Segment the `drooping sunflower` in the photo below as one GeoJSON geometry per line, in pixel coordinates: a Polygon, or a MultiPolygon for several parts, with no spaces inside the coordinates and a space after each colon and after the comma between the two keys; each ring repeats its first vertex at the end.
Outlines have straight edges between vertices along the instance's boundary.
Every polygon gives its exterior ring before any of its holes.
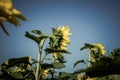
{"type": "MultiPolygon", "coordinates": [[[[70,44],[70,38],[69,37],[72,33],[71,34],[69,26],[60,26],[56,28],[53,28],[52,33],[52,35],[50,43],[51,48],[57,50],[67,50],[67,45],[70,44]]],[[[53,55],[54,58],[58,58],[58,57],[60,54],[60,52],[54,52],[53,55]]]]}
{"type": "Polygon", "coordinates": [[[105,50],[105,46],[99,43],[95,43],[97,44],[92,44],[97,47],[98,47],[101,54],[104,55],[105,55],[106,51],[105,50]]]}

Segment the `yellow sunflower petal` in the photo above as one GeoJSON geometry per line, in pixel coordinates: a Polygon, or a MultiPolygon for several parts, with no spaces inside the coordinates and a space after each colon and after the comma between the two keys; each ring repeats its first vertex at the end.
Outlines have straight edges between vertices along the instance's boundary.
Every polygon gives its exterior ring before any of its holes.
{"type": "Polygon", "coordinates": [[[69,37],[63,36],[63,40],[67,41],[71,41],[69,39],[69,37]]]}
{"type": "Polygon", "coordinates": [[[60,45],[67,46],[67,44],[63,42],[64,43],[60,43],[62,44],[60,45]]]}
{"type": "Polygon", "coordinates": [[[53,53],[53,56],[56,60],[58,58],[59,54],[60,53],[55,53],[57,52],[53,53]]]}
{"type": "Polygon", "coordinates": [[[67,47],[65,46],[60,46],[60,49],[63,50],[67,50],[67,47]]]}
{"type": "Polygon", "coordinates": [[[0,0],[0,6],[5,8],[10,9],[13,7],[12,1],[10,0],[0,0]]]}
{"type": "Polygon", "coordinates": [[[100,51],[100,52],[103,56],[106,52],[105,49],[105,46],[99,43],[95,44],[94,45],[98,47],[99,47],[100,51]]]}
{"type": "Polygon", "coordinates": [[[45,69],[43,72],[43,76],[44,78],[49,74],[49,70],[51,69],[45,69]]]}
{"type": "Polygon", "coordinates": [[[66,29],[64,27],[63,25],[60,29],[62,32],[66,29]]]}
{"type": "Polygon", "coordinates": [[[95,45],[97,46],[101,49],[102,49],[106,48],[101,44],[99,43],[95,45]]]}
{"type": "Polygon", "coordinates": [[[59,30],[60,30],[62,26],[60,26],[56,29],[59,30]]]}
{"type": "Polygon", "coordinates": [[[17,15],[22,13],[21,12],[14,8],[14,9],[12,10],[13,14],[17,15]]]}
{"type": "Polygon", "coordinates": [[[70,32],[70,28],[68,27],[64,29],[64,32],[70,32]]]}
{"type": "Polygon", "coordinates": [[[68,31],[64,31],[63,34],[63,36],[70,36],[72,34],[69,30],[69,33],[68,31]]]}
{"type": "Polygon", "coordinates": [[[70,31],[70,30],[69,26],[62,26],[60,30],[64,32],[65,31],[70,31]]]}
{"type": "Polygon", "coordinates": [[[103,55],[107,52],[105,50],[101,50],[101,54],[103,55]]]}
{"type": "Polygon", "coordinates": [[[66,40],[65,39],[60,42],[63,43],[70,44],[70,39],[66,40]]]}
{"type": "Polygon", "coordinates": [[[45,74],[49,72],[49,69],[47,69],[42,72],[45,74]]]}
{"type": "Polygon", "coordinates": [[[4,9],[5,13],[6,13],[11,16],[12,15],[12,11],[8,9],[4,9]]]}

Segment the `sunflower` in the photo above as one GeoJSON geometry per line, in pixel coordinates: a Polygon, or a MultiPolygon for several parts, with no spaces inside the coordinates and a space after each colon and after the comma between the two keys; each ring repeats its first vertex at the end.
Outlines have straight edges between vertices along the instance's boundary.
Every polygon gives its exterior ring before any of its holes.
{"type": "Polygon", "coordinates": [[[66,46],[71,43],[70,42],[69,36],[73,33],[71,33],[70,30],[69,26],[61,26],[57,28],[57,31],[61,33],[60,35],[61,37],[59,38],[61,38],[59,42],[59,46],[58,47],[62,50],[67,50],[66,46]]]}
{"type": "Polygon", "coordinates": [[[104,55],[105,55],[106,51],[105,50],[105,46],[99,43],[95,43],[97,44],[94,44],[94,46],[98,47],[100,51],[101,54],[104,55]]]}
{"type": "Polygon", "coordinates": [[[44,79],[47,75],[48,76],[50,69],[45,69],[46,70],[43,70],[42,76],[44,79]]]}
{"type": "MultiPolygon", "coordinates": [[[[50,43],[51,48],[57,50],[67,50],[67,45],[70,44],[70,38],[69,37],[72,33],[71,34],[69,26],[60,26],[56,28],[53,28],[52,35],[50,43]]],[[[58,58],[58,57],[60,54],[60,52],[54,52],[53,55],[54,58],[58,58]]]]}

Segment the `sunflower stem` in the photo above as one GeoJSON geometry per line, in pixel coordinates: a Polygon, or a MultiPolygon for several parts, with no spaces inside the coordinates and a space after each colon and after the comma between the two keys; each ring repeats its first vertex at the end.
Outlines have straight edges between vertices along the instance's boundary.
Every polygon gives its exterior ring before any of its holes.
{"type": "MultiPolygon", "coordinates": [[[[88,56],[88,60],[91,61],[92,61],[91,50],[89,48],[88,56]]],[[[90,67],[90,63],[88,63],[87,67],[90,67]]]]}
{"type": "Polygon", "coordinates": [[[42,51],[44,44],[46,39],[42,39],[44,40],[41,40],[40,44],[38,44],[38,50],[39,48],[38,53],[38,60],[36,73],[36,80],[39,80],[41,77],[41,71],[42,73],[41,68],[42,70],[41,66],[42,62],[41,64],[42,51]]]}
{"type": "MultiPolygon", "coordinates": [[[[54,79],[55,68],[53,67],[52,79],[54,79]]],[[[55,57],[53,62],[54,64],[56,60],[55,57]]]]}
{"type": "Polygon", "coordinates": [[[47,55],[46,53],[41,61],[42,64],[45,59],[47,55]]]}

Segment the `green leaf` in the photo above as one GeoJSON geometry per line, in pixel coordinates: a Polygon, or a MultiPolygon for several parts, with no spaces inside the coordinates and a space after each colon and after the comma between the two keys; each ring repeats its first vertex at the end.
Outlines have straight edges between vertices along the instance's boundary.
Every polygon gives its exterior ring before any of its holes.
{"type": "Polygon", "coordinates": [[[30,56],[24,56],[26,57],[17,58],[13,58],[8,60],[9,65],[12,66],[16,64],[21,63],[31,64],[30,60],[30,56]]]}
{"type": "Polygon", "coordinates": [[[80,50],[89,49],[95,46],[92,45],[87,43],[86,43],[84,45],[80,50]]]}
{"type": "Polygon", "coordinates": [[[51,58],[45,58],[45,60],[53,61],[52,60],[51,58]]]}
{"type": "Polygon", "coordinates": [[[40,42],[40,41],[39,37],[37,37],[33,35],[28,32],[26,32],[25,36],[30,39],[35,41],[35,42],[39,44],[40,42]]]}
{"type": "Polygon", "coordinates": [[[72,54],[66,50],[55,50],[57,49],[46,48],[45,51],[49,53],[58,52],[69,54],[72,54]]]}
{"type": "Polygon", "coordinates": [[[64,56],[61,54],[60,54],[57,59],[60,63],[63,63],[68,62],[64,60],[64,56]]]}
{"type": "Polygon", "coordinates": [[[24,56],[26,57],[16,58],[12,58],[7,61],[4,62],[4,64],[3,62],[1,66],[3,67],[3,66],[7,68],[12,67],[20,63],[30,64],[31,66],[30,57],[28,56],[24,56]]]}
{"type": "Polygon", "coordinates": [[[78,80],[77,77],[77,75],[71,75],[69,79],[70,80],[78,80]]]}
{"type": "Polygon", "coordinates": [[[113,58],[116,59],[120,58],[120,48],[116,48],[111,52],[111,56],[109,56],[113,58]]]}
{"type": "Polygon", "coordinates": [[[31,32],[38,35],[41,35],[43,33],[39,30],[32,30],[31,32]]]}
{"type": "Polygon", "coordinates": [[[32,64],[39,63],[36,59],[32,59],[32,64]]]}
{"type": "Polygon", "coordinates": [[[79,60],[75,62],[74,65],[74,69],[76,66],[77,65],[80,63],[82,63],[86,64],[84,60],[79,60]]]}
{"type": "Polygon", "coordinates": [[[81,70],[78,70],[74,72],[75,74],[83,72],[87,73],[85,74],[91,77],[98,77],[110,75],[115,74],[120,74],[120,70],[119,72],[120,68],[120,58],[114,59],[112,59],[108,57],[104,57],[99,60],[95,62],[93,62],[93,64],[89,67],[85,69],[81,70]]]}
{"type": "Polygon", "coordinates": [[[25,80],[23,78],[26,78],[28,76],[32,76],[34,79],[34,74],[32,68],[31,60],[29,59],[32,57],[28,56],[24,56],[26,57],[16,58],[12,58],[7,61],[4,62],[1,66],[1,71],[2,71],[4,76],[12,78],[12,80],[18,80],[15,78],[21,79],[22,78],[22,80],[25,80]]]}
{"type": "Polygon", "coordinates": [[[22,73],[18,72],[16,72],[8,74],[14,78],[20,79],[24,77],[23,76],[22,73]]]}
{"type": "Polygon", "coordinates": [[[26,32],[25,36],[30,39],[34,41],[38,44],[44,39],[48,38],[49,36],[42,35],[40,36],[39,37],[29,33],[30,32],[26,32]]]}
{"type": "Polygon", "coordinates": [[[52,63],[55,68],[58,69],[64,68],[66,66],[62,63],[58,62],[53,62],[55,63],[52,63]]]}
{"type": "Polygon", "coordinates": [[[64,72],[60,72],[59,74],[60,78],[70,77],[72,74],[70,73],[64,72]]]}
{"type": "Polygon", "coordinates": [[[86,72],[88,70],[86,69],[78,69],[80,70],[76,70],[73,74],[78,74],[79,73],[86,72]]]}
{"type": "Polygon", "coordinates": [[[77,76],[71,73],[63,72],[61,72],[59,73],[60,79],[71,80],[77,80],[77,76]]]}
{"type": "Polygon", "coordinates": [[[41,40],[48,38],[49,36],[42,35],[38,38],[41,40]]]}
{"type": "Polygon", "coordinates": [[[45,63],[41,64],[41,66],[43,69],[54,68],[53,64],[52,64],[45,63]]]}

